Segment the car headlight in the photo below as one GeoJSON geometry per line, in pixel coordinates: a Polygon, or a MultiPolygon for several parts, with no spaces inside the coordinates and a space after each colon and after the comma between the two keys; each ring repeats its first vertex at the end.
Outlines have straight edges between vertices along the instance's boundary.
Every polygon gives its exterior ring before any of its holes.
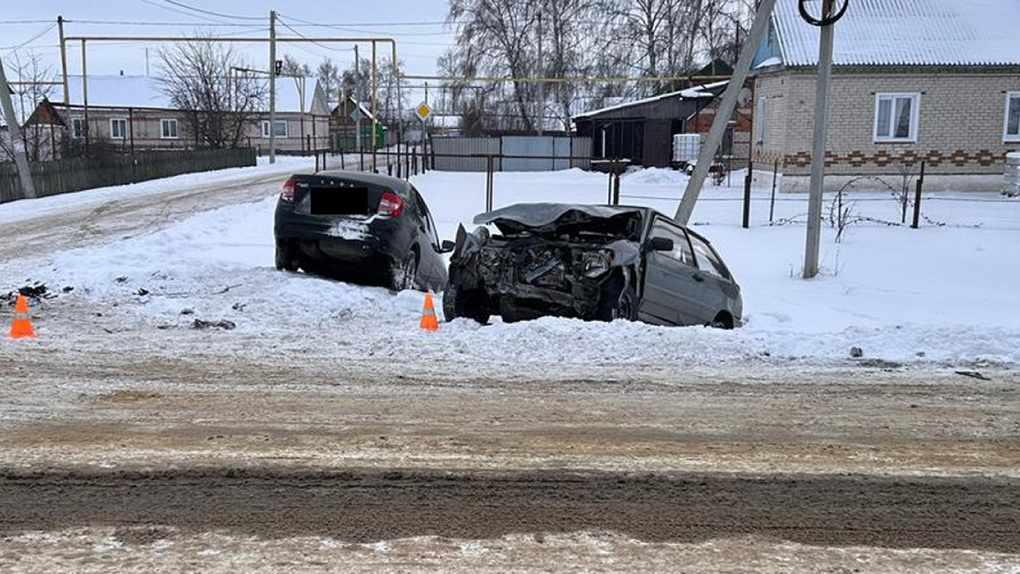
{"type": "Polygon", "coordinates": [[[582,271],[584,276],[588,278],[596,278],[608,272],[612,261],[612,256],[611,252],[605,251],[591,251],[583,254],[582,261],[582,271]]]}

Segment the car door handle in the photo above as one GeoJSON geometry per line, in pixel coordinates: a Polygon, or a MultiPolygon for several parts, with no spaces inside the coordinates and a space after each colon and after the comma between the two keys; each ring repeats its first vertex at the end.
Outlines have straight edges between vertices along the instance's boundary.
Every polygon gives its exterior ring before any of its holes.
{"type": "Polygon", "coordinates": [[[698,282],[704,282],[705,279],[704,276],[699,273],[696,273],[692,275],[693,279],[698,282]]]}

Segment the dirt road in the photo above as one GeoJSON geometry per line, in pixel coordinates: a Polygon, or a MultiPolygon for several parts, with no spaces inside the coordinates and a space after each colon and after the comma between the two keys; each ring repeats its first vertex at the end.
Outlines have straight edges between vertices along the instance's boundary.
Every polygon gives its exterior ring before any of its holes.
{"type": "MultiPolygon", "coordinates": [[[[955,368],[934,364],[921,368],[859,363],[814,365],[779,359],[748,364],[464,364],[422,357],[398,362],[383,355],[340,360],[315,341],[301,347],[255,333],[163,329],[138,318],[130,304],[95,310],[88,301],[60,297],[36,318],[48,336],[39,342],[0,345],[0,572],[223,571],[412,571],[506,572],[511,570],[614,571],[778,571],[887,572],[949,570],[1017,572],[1020,557],[1020,374],[1009,366],[977,364],[983,379],[958,375],[955,368]]],[[[70,210],[47,222],[37,218],[14,223],[25,242],[0,248],[0,256],[44,256],[59,249],[153,231],[198,210],[273,194],[278,176],[70,210]]]]}

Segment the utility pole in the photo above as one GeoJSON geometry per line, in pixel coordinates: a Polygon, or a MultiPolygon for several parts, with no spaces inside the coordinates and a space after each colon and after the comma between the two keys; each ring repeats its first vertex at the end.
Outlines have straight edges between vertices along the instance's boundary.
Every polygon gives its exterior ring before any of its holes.
{"type": "Polygon", "coordinates": [[[743,47],[731,78],[717,110],[705,145],[701,151],[693,173],[689,181],[674,218],[680,225],[686,225],[692,214],[706,178],[734,111],[738,97],[743,88],[750,71],[750,66],[767,26],[777,0],[762,0],[758,8],[754,23],[743,47]]]}
{"type": "MultiPolygon", "coordinates": [[[[544,2],[539,2],[538,21],[538,69],[540,77],[544,76],[543,54],[542,14],[544,6],[544,2]]],[[[544,83],[540,80],[537,85],[538,99],[538,116],[537,135],[543,136],[544,112],[544,83]]]]}
{"type": "Polygon", "coordinates": [[[0,104],[4,117],[6,118],[14,156],[20,179],[24,198],[29,199],[35,199],[36,195],[26,155],[25,143],[21,137],[19,121],[15,113],[11,99],[11,92],[4,69],[2,60],[0,60],[0,104]]]}
{"type": "Polygon", "coordinates": [[[357,106],[355,116],[355,126],[356,150],[360,152],[362,148],[361,117],[361,104],[363,97],[360,70],[360,58],[357,44],[354,45],[355,64],[354,68],[355,72],[355,92],[356,96],[355,101],[357,106]]]}
{"type": "MultiPolygon", "coordinates": [[[[814,133],[807,228],[807,234],[803,278],[808,279],[817,276],[819,268],[819,250],[827,138],[828,88],[831,76],[834,38],[834,21],[821,26],[821,34],[816,91],[816,106],[814,124],[814,133]]],[[[834,0],[823,0],[821,21],[829,20],[834,14],[834,0]]]]}
{"type": "Polygon", "coordinates": [[[85,150],[87,156],[90,146],[90,122],[88,102],[87,62],[87,55],[86,40],[82,38],[81,43],[82,69],[82,101],[83,107],[84,129],[85,150]]]}
{"type": "Polygon", "coordinates": [[[269,121],[270,125],[269,160],[270,164],[275,164],[275,131],[276,109],[276,95],[275,91],[276,83],[276,11],[270,11],[270,36],[269,49],[270,65],[269,69],[270,75],[270,89],[269,100],[270,112],[269,121]]]}
{"type": "Polygon", "coordinates": [[[62,77],[63,99],[66,106],[70,104],[68,80],[68,71],[66,51],[66,45],[63,25],[64,21],[62,15],[58,15],[57,20],[61,58],[62,77]]]}

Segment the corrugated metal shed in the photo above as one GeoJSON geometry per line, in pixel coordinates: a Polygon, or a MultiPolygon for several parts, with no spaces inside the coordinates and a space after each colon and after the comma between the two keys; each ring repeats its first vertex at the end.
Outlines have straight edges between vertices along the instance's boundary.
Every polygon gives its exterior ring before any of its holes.
{"type": "MultiPolygon", "coordinates": [[[[850,0],[850,6],[844,18],[836,24],[835,37],[834,64],[840,66],[957,66],[1020,65],[1020,0],[850,0]]],[[[779,0],[773,16],[773,27],[778,38],[784,65],[793,67],[817,65],[819,29],[804,22],[798,12],[798,0],[779,0]]],[[[821,0],[808,0],[809,11],[817,16],[820,12],[821,0]]]]}

